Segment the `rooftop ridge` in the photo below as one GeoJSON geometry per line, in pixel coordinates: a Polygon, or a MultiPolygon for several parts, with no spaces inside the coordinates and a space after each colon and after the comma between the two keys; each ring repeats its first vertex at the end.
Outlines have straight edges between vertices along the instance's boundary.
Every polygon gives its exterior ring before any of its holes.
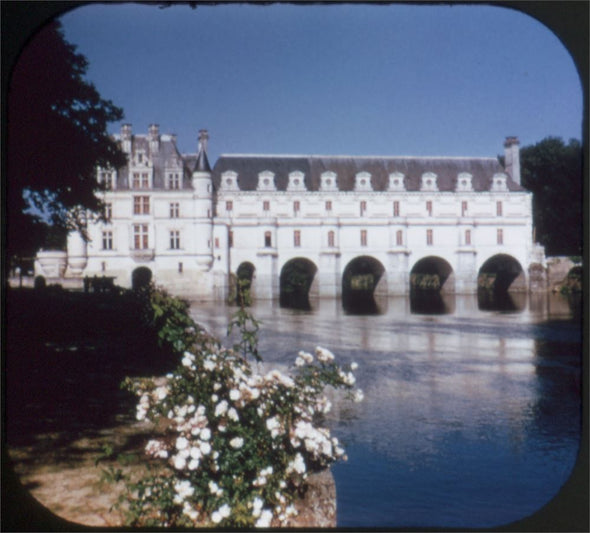
{"type": "Polygon", "coordinates": [[[332,155],[310,154],[257,154],[235,153],[229,154],[220,154],[219,157],[232,158],[240,157],[245,158],[298,158],[337,159],[396,159],[429,159],[433,160],[437,159],[452,160],[489,160],[497,161],[497,157],[483,156],[438,156],[386,155],[332,155]]]}

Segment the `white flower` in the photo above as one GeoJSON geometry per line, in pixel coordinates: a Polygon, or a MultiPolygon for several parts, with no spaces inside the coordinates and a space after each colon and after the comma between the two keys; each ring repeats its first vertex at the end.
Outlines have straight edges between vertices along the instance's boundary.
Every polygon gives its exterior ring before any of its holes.
{"type": "Polygon", "coordinates": [[[217,524],[218,523],[219,523],[225,518],[229,517],[231,512],[231,509],[228,504],[224,504],[217,510],[212,513],[211,517],[213,522],[217,524]]]}
{"type": "Polygon", "coordinates": [[[198,459],[193,459],[195,458],[191,459],[188,465],[188,469],[192,471],[197,470],[199,466],[200,462],[198,459]]]}
{"type": "Polygon", "coordinates": [[[208,486],[210,491],[212,495],[219,496],[223,495],[223,491],[214,481],[210,480],[208,486]]]}
{"type": "MultiPolygon", "coordinates": [[[[183,500],[193,495],[195,489],[188,480],[177,481],[174,485],[174,489],[177,496],[183,500]]],[[[181,503],[180,501],[175,503],[181,503]]]]}
{"type": "Polygon", "coordinates": [[[221,387],[221,384],[217,382],[215,382],[213,386],[213,390],[217,392],[221,387]]]}
{"type": "Polygon", "coordinates": [[[178,437],[176,441],[176,448],[179,450],[183,450],[188,447],[189,442],[188,441],[186,438],[182,437],[178,437]]]}
{"type": "Polygon", "coordinates": [[[361,389],[357,389],[355,392],[354,397],[354,402],[358,403],[362,402],[364,398],[364,394],[362,390],[361,389]]]}
{"type": "Polygon", "coordinates": [[[239,421],[239,416],[236,410],[233,407],[229,409],[227,413],[229,418],[234,421],[236,422],[239,421]]]}
{"type": "Polygon", "coordinates": [[[194,523],[196,521],[199,515],[199,512],[191,506],[189,502],[184,502],[183,509],[183,514],[187,515],[194,523]]]}
{"type": "Polygon", "coordinates": [[[300,351],[298,354],[298,355],[302,360],[308,364],[310,364],[312,363],[314,359],[313,355],[309,353],[304,351],[300,351]]]}
{"type": "Polygon", "coordinates": [[[292,471],[302,474],[306,472],[306,467],[303,456],[298,452],[293,461],[291,461],[287,467],[287,473],[294,472],[292,471]]]}
{"type": "Polygon", "coordinates": [[[241,395],[238,389],[233,389],[231,390],[230,391],[229,396],[232,401],[236,401],[240,399],[241,395]]]}
{"type": "Polygon", "coordinates": [[[173,458],[173,462],[174,466],[177,470],[182,470],[185,468],[186,464],[186,460],[183,456],[178,455],[173,458]]]}
{"type": "Polygon", "coordinates": [[[213,394],[211,397],[211,398],[214,403],[218,401],[219,398],[217,394],[213,394]]]}
{"type": "Polygon", "coordinates": [[[216,407],[215,412],[215,416],[217,417],[221,416],[226,413],[228,408],[228,404],[226,400],[222,400],[216,407]]]}
{"type": "Polygon", "coordinates": [[[188,368],[193,368],[194,356],[193,356],[187,352],[185,352],[185,355],[182,360],[182,365],[188,368]]]}
{"type": "Polygon", "coordinates": [[[216,367],[216,363],[209,359],[206,359],[204,363],[204,368],[209,371],[211,371],[215,369],[216,367]]]}
{"type": "Polygon", "coordinates": [[[318,346],[316,349],[316,354],[318,358],[319,361],[326,363],[334,360],[334,356],[333,353],[326,349],[318,346]]]}
{"type": "Polygon", "coordinates": [[[298,356],[295,360],[295,366],[300,367],[305,365],[305,362],[303,358],[299,357],[298,356]]]}
{"type": "Polygon", "coordinates": [[[236,438],[231,439],[229,443],[231,447],[235,448],[233,449],[238,449],[242,447],[244,443],[244,442],[243,438],[239,437],[234,437],[236,438]]]}
{"type": "Polygon", "coordinates": [[[266,528],[270,526],[272,519],[273,515],[271,511],[267,509],[263,510],[260,517],[256,523],[255,527],[263,528],[262,527],[266,528]]]}
{"type": "Polygon", "coordinates": [[[262,499],[258,497],[256,497],[253,502],[253,509],[252,513],[253,517],[257,518],[261,515],[262,507],[264,503],[262,499]]]}
{"type": "Polygon", "coordinates": [[[200,445],[200,449],[203,454],[204,455],[208,455],[211,451],[211,445],[207,442],[205,442],[201,441],[199,447],[200,445]]]}
{"type": "Polygon", "coordinates": [[[350,366],[353,371],[357,369],[358,369],[358,364],[356,362],[352,362],[350,366]]]}
{"type": "Polygon", "coordinates": [[[168,388],[165,386],[161,386],[157,388],[154,391],[158,400],[162,400],[165,399],[168,394],[168,388]]]}
{"type": "Polygon", "coordinates": [[[202,453],[199,447],[193,446],[190,450],[190,457],[197,460],[201,458],[202,457],[202,453]]]}
{"type": "Polygon", "coordinates": [[[206,427],[207,428],[202,428],[200,432],[200,438],[205,441],[208,441],[211,437],[211,431],[210,429],[206,427]]]}

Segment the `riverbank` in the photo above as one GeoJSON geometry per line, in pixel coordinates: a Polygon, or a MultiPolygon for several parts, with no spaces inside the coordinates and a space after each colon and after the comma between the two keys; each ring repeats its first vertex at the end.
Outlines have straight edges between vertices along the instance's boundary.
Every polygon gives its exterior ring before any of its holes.
{"type": "MultiPolygon", "coordinates": [[[[141,465],[144,445],[153,428],[134,419],[136,398],[119,388],[125,376],[159,376],[171,371],[178,365],[178,356],[158,347],[154,333],[140,321],[141,307],[129,292],[113,294],[88,294],[64,291],[54,287],[42,290],[8,289],[6,300],[6,365],[5,440],[3,468],[3,524],[8,529],[24,530],[79,529],[80,525],[95,527],[121,527],[124,523],[123,514],[109,511],[124,489],[123,484],[113,485],[101,480],[101,468],[121,466],[108,459],[95,464],[105,446],[113,446],[112,456],[123,454],[137,457],[124,468],[129,472],[137,471],[141,465]]],[[[330,471],[314,475],[305,498],[296,505],[300,510],[296,525],[300,527],[336,527],[335,483],[330,471]]]]}

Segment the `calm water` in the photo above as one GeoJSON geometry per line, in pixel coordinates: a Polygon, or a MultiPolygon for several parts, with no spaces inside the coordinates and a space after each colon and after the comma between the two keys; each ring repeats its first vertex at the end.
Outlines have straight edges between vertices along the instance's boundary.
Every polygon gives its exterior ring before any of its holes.
{"type": "MultiPolygon", "coordinates": [[[[291,365],[299,349],[313,350],[317,344],[331,349],[342,362],[358,361],[357,382],[365,393],[364,403],[336,405],[330,421],[335,435],[344,443],[350,460],[332,467],[337,486],[339,527],[496,527],[528,516],[552,499],[569,476],[576,460],[580,436],[581,331],[579,317],[561,296],[540,295],[528,297],[524,295],[500,302],[478,301],[475,296],[447,297],[431,304],[402,297],[386,299],[359,315],[331,300],[313,302],[311,311],[286,310],[268,301],[254,305],[253,314],[263,322],[259,347],[266,363],[291,365]]],[[[224,337],[229,316],[235,308],[194,303],[192,309],[194,318],[217,336],[224,337]]]]}

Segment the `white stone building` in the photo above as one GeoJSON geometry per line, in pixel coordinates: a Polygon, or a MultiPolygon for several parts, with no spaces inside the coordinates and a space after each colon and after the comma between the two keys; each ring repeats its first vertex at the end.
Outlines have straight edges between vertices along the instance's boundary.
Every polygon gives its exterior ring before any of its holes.
{"type": "Polygon", "coordinates": [[[132,286],[134,277],[143,273],[173,293],[196,299],[227,299],[238,276],[250,278],[254,298],[278,298],[285,287],[284,273],[295,264],[312,296],[340,297],[364,277],[371,277],[368,288],[379,294],[407,294],[417,278],[411,274],[438,274],[442,290],[460,293],[475,293],[481,272],[490,272],[512,289],[528,290],[530,266],[544,263],[543,249],[533,243],[531,193],[521,188],[518,139],[511,137],[505,141],[505,169],[495,157],[487,158],[222,154],[211,170],[206,154],[208,134],[201,129],[198,154],[179,154],[174,136],[160,134],[156,125],[150,126],[147,136],[134,134],[126,124],[118,137],[130,163],[117,170],[98,169],[100,178],[110,187],[104,194],[107,222],[89,223],[87,244],[76,234],[69,235],[66,277],[109,276],[120,286],[132,286]]]}

